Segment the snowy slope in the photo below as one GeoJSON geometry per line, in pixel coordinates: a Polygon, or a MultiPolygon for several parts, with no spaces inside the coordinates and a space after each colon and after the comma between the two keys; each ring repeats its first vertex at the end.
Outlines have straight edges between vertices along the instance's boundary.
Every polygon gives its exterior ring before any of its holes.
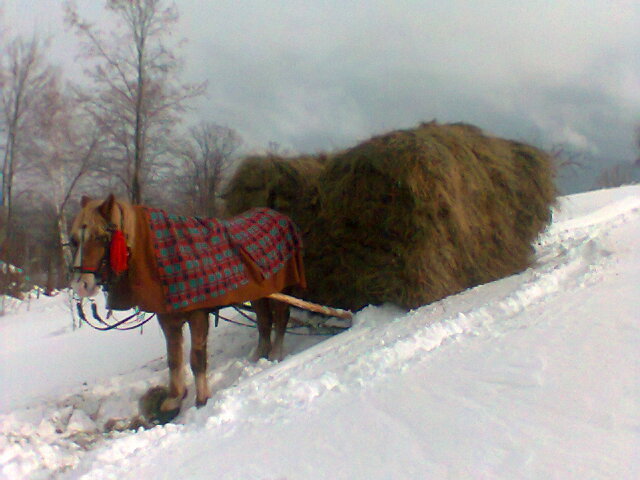
{"type": "Polygon", "coordinates": [[[288,336],[285,344],[291,354],[280,364],[246,362],[256,332],[227,324],[213,330],[210,338],[212,398],[204,409],[187,408],[174,424],[143,431],[106,435],[98,433],[109,418],[136,414],[136,400],[149,386],[166,382],[163,340],[156,325],[145,327],[144,334],[118,332],[107,334],[83,328],[73,331],[64,295],[31,303],[0,319],[0,478],[149,478],[294,480],[298,479],[553,478],[640,479],[640,187],[635,186],[564,197],[549,230],[539,240],[536,265],[521,274],[482,286],[408,313],[389,306],[367,308],[356,315],[354,328],[330,339],[288,336]]]}

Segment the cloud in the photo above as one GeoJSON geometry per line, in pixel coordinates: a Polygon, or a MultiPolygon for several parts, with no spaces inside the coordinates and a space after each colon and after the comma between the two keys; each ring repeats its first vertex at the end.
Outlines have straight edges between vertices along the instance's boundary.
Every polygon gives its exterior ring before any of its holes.
{"type": "MultiPolygon", "coordinates": [[[[224,1],[212,8],[207,30],[214,33],[207,39],[199,35],[203,24],[191,18],[191,37],[207,51],[197,72],[216,84],[209,98],[224,105],[223,111],[234,110],[255,118],[255,123],[270,120],[273,133],[293,141],[306,136],[303,130],[343,132],[344,138],[395,125],[404,127],[422,119],[462,120],[511,117],[524,131],[559,127],[576,139],[584,136],[583,127],[565,128],[564,122],[576,122],[593,109],[615,107],[614,99],[635,97],[639,66],[625,64],[636,55],[620,47],[637,36],[638,7],[619,1],[615,9],[610,2],[529,2],[525,4],[493,0],[486,2],[392,2],[368,2],[370,9],[357,8],[355,2],[326,2],[310,7],[311,2],[287,2],[287,9],[272,9],[262,2],[246,2],[239,8],[224,1]],[[616,74],[604,75],[594,71],[595,65],[618,54],[625,73],[623,82],[616,74]]],[[[483,125],[494,130],[514,130],[513,126],[483,125]]]]}
{"type": "MultiPolygon", "coordinates": [[[[199,115],[237,129],[252,147],[265,146],[270,140],[297,151],[340,148],[386,130],[413,126],[423,120],[464,121],[476,124],[493,133],[547,145],[565,143],[603,160],[625,161],[636,157],[632,134],[640,119],[640,4],[634,0],[533,0],[526,2],[453,0],[446,2],[435,0],[367,0],[285,1],[256,0],[180,1],[181,23],[173,37],[188,37],[186,78],[194,81],[209,80],[209,94],[196,105],[199,115]]],[[[34,15],[43,4],[50,8],[52,0],[33,0],[34,15]]]]}

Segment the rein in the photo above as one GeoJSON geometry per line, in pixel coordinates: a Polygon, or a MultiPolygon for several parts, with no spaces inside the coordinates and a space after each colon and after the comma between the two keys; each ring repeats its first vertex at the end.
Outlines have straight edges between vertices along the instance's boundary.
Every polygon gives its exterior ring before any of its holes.
{"type": "MultiPolygon", "coordinates": [[[[219,307],[213,312],[215,323],[215,327],[217,327],[220,319],[221,319],[228,323],[242,327],[253,328],[257,328],[257,320],[246,312],[252,312],[252,309],[242,304],[235,304],[227,307],[219,307]],[[243,317],[251,323],[243,322],[224,316],[219,311],[225,308],[232,308],[243,317]]],[[[333,336],[344,331],[344,328],[338,327],[326,327],[328,331],[320,332],[305,332],[295,331],[295,328],[307,328],[313,330],[314,327],[310,325],[300,325],[297,327],[287,327],[286,331],[288,335],[307,336],[333,336]]]]}
{"type": "MultiPolygon", "coordinates": [[[[76,297],[75,300],[77,313],[80,319],[93,328],[101,331],[118,330],[123,331],[132,330],[141,327],[155,317],[155,312],[145,317],[145,312],[137,310],[132,314],[123,319],[115,321],[115,323],[109,323],[101,317],[98,311],[98,307],[94,300],[90,298],[92,316],[96,323],[90,320],[85,313],[83,303],[83,299],[76,297]]],[[[107,319],[113,315],[111,309],[107,315],[107,319]]]]}

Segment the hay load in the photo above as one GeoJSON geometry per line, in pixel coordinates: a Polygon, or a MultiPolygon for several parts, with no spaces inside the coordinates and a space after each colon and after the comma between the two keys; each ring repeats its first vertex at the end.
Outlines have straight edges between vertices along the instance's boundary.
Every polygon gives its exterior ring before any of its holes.
{"type": "Polygon", "coordinates": [[[326,161],[323,169],[305,180],[315,184],[310,196],[299,196],[298,212],[291,209],[287,212],[302,226],[305,237],[305,259],[309,288],[306,297],[312,301],[355,310],[367,305],[389,302],[408,308],[415,308],[476,285],[507,276],[522,270],[531,263],[532,243],[550,221],[550,207],[555,197],[551,160],[544,152],[524,144],[487,136],[478,128],[465,124],[442,125],[430,122],[415,129],[398,131],[375,137],[326,161]]]}
{"type": "Polygon", "coordinates": [[[300,226],[308,224],[309,219],[317,215],[316,205],[318,178],[327,160],[325,156],[303,156],[292,158],[287,158],[274,155],[266,156],[253,156],[245,158],[232,178],[223,195],[226,202],[226,208],[230,215],[235,215],[253,207],[269,207],[291,216],[300,226]]]}

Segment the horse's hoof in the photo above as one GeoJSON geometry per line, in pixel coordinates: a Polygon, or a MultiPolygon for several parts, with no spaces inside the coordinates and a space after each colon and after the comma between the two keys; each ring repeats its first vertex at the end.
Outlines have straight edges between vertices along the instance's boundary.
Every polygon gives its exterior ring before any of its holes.
{"type": "Polygon", "coordinates": [[[268,355],[267,353],[262,354],[258,352],[256,352],[251,355],[250,360],[251,363],[256,363],[260,361],[262,359],[267,359],[268,355]]]}
{"type": "Polygon", "coordinates": [[[166,387],[158,386],[149,389],[139,400],[139,408],[141,415],[151,422],[160,411],[163,403],[169,396],[169,392],[166,387]]]}
{"type": "Polygon", "coordinates": [[[197,408],[200,408],[206,405],[208,400],[208,398],[206,398],[202,401],[200,400],[196,400],[196,404],[195,404],[197,408]]]}
{"type": "MultiPolygon", "coordinates": [[[[160,386],[149,389],[141,398],[139,404],[140,408],[140,412],[147,421],[154,424],[165,424],[176,418],[180,412],[180,403],[182,402],[177,399],[169,397],[169,390],[165,387],[160,386]]],[[[186,397],[187,392],[186,389],[182,398],[186,397]]]]}
{"type": "Polygon", "coordinates": [[[262,359],[267,359],[272,348],[270,343],[259,342],[258,346],[256,348],[250,358],[251,362],[255,363],[262,359]]]}
{"type": "Polygon", "coordinates": [[[180,407],[172,410],[166,411],[158,411],[153,420],[152,420],[154,424],[163,425],[170,422],[178,416],[180,412],[180,407]]]}
{"type": "Polygon", "coordinates": [[[272,349],[268,356],[268,360],[272,362],[280,362],[283,360],[284,356],[284,352],[282,348],[276,348],[272,349]]]}

